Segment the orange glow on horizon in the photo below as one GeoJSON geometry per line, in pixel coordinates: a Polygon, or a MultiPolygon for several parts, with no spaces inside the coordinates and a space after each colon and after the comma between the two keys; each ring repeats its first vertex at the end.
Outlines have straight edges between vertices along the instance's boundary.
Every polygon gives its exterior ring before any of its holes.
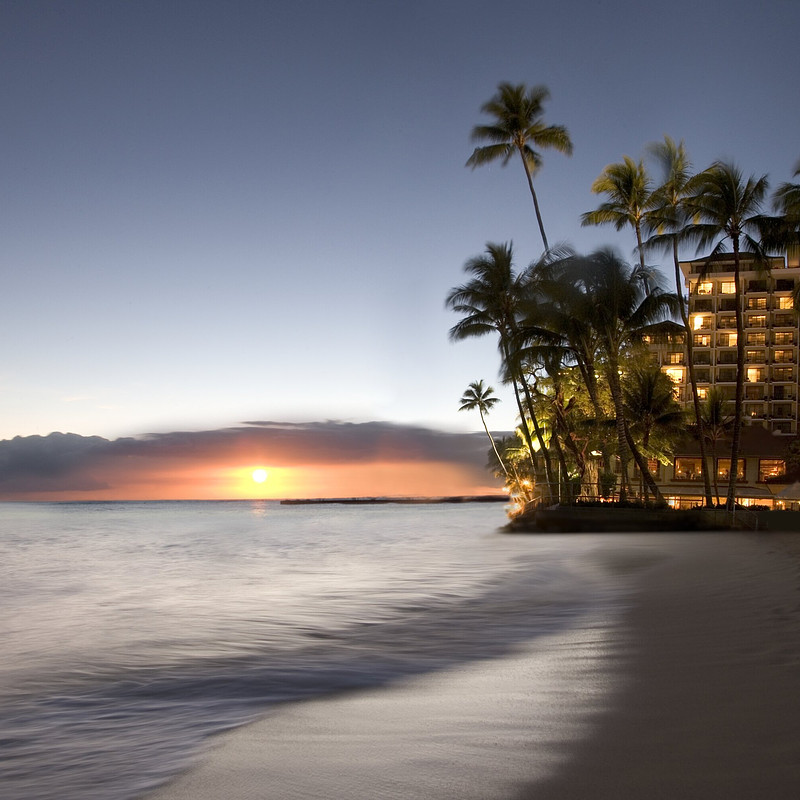
{"type": "Polygon", "coordinates": [[[301,466],[280,467],[257,462],[187,464],[183,459],[154,463],[128,463],[110,465],[102,477],[109,486],[87,491],[32,492],[12,499],[49,501],[136,500],[231,500],[385,496],[433,497],[502,493],[501,485],[492,485],[491,479],[472,468],[448,462],[377,462],[338,464],[309,464],[301,466]],[[257,482],[253,476],[258,469],[267,473],[264,482],[257,482]]]}

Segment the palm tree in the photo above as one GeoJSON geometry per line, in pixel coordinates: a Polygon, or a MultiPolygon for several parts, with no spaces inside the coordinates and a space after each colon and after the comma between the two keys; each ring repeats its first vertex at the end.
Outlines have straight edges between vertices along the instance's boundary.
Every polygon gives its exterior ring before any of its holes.
{"type": "Polygon", "coordinates": [[[659,502],[663,500],[661,493],[650,472],[647,463],[632,438],[626,420],[621,382],[622,360],[627,349],[641,342],[642,336],[677,313],[681,300],[677,295],[665,292],[659,285],[653,271],[640,267],[632,268],[624,262],[611,250],[600,250],[583,259],[575,276],[576,281],[592,300],[588,319],[596,333],[599,347],[603,357],[603,367],[614,406],[619,455],[622,469],[620,499],[624,501],[629,488],[628,465],[628,452],[632,455],[648,488],[659,502]]]}
{"type": "Polygon", "coordinates": [[[635,162],[626,154],[622,162],[609,164],[591,186],[591,192],[598,194],[604,194],[609,198],[593,211],[584,213],[581,217],[582,226],[608,224],[613,224],[616,230],[621,230],[627,225],[632,226],[635,232],[641,269],[645,268],[642,234],[642,225],[646,213],[652,205],[651,181],[642,161],[635,162]]]}
{"type": "Polygon", "coordinates": [[[533,148],[551,148],[568,155],[572,155],[572,144],[568,131],[562,125],[546,125],[543,120],[543,104],[551,97],[545,86],[535,86],[529,89],[523,84],[513,85],[503,81],[494,96],[481,107],[481,111],[494,118],[491,124],[474,126],[471,136],[472,141],[490,143],[476,148],[465,164],[473,168],[498,160],[505,166],[517,152],[520,156],[525,172],[545,251],[549,249],[538,201],[533,182],[533,176],[542,164],[542,156],[533,148]]]}
{"type": "Polygon", "coordinates": [[[525,420],[529,417],[538,441],[549,487],[554,486],[552,466],[542,433],[534,413],[528,387],[524,380],[522,364],[518,351],[518,325],[517,318],[521,301],[526,291],[526,277],[516,273],[513,266],[513,248],[511,244],[488,243],[485,254],[471,258],[464,264],[464,271],[474,276],[470,281],[451,290],[446,299],[446,307],[465,316],[449,330],[449,339],[456,341],[493,333],[498,334],[500,350],[504,368],[512,385],[532,461],[535,450],[528,426],[525,420]],[[525,392],[528,412],[526,416],[520,392],[525,392]]]}
{"type": "Polygon", "coordinates": [[[648,363],[637,365],[626,374],[622,382],[624,411],[630,422],[631,434],[639,434],[642,450],[647,457],[663,460],[668,452],[674,452],[674,440],[685,430],[684,415],[674,396],[674,387],[672,381],[661,369],[658,365],[648,361],[648,363]]]}
{"type": "MultiPolygon", "coordinates": [[[[654,234],[645,244],[645,248],[659,248],[672,253],[676,294],[682,297],[682,280],[679,258],[679,242],[684,238],[689,216],[687,202],[695,192],[697,180],[692,173],[692,166],[682,141],[678,144],[666,135],[663,142],[653,143],[648,149],[662,167],[663,183],[653,191],[649,203],[650,209],[644,216],[645,227],[654,234]]],[[[681,302],[680,311],[685,332],[687,353],[687,367],[700,448],[701,468],[707,507],[713,507],[709,469],[705,452],[705,438],[703,434],[703,420],[694,364],[693,335],[686,305],[681,302]]]]}
{"type": "Polygon", "coordinates": [[[767,177],[752,176],[745,180],[740,170],[732,163],[717,161],[699,175],[697,193],[689,203],[689,210],[701,221],[691,227],[698,242],[698,249],[715,243],[708,260],[721,252],[725,241],[731,241],[734,258],[735,318],[737,334],[737,367],[734,417],[732,434],[730,471],[726,506],[731,512],[735,506],[735,500],[743,409],[745,366],[745,341],[743,325],[743,296],[740,275],[740,253],[744,251],[754,255],[756,263],[766,267],[767,259],[761,242],[762,226],[761,207],[768,189],[767,177]]]}
{"type": "Polygon", "coordinates": [[[494,438],[488,428],[485,417],[494,405],[500,401],[494,395],[494,389],[490,386],[485,387],[481,379],[470,384],[461,397],[459,411],[472,411],[477,409],[485,431],[490,440],[494,452],[500,465],[508,478],[509,474],[497,448],[494,438]]]}
{"type": "MultiPolygon", "coordinates": [[[[778,186],[773,196],[773,206],[783,219],[782,227],[785,241],[781,243],[800,251],[800,183],[784,182],[778,186]]],[[[795,296],[795,308],[800,308],[799,296],[800,288],[796,287],[795,296]]],[[[800,160],[794,167],[794,177],[800,177],[800,160]]]]}
{"type": "Polygon", "coordinates": [[[719,387],[714,386],[709,391],[702,406],[703,426],[703,434],[712,448],[712,455],[714,494],[717,504],[719,503],[718,471],[716,466],[717,460],[717,443],[726,436],[732,427],[733,417],[727,413],[728,403],[719,387]]]}

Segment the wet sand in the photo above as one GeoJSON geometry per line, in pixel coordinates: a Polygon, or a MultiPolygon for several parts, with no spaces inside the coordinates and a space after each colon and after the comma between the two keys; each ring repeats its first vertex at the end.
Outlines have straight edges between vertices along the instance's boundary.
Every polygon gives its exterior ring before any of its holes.
{"type": "Polygon", "coordinates": [[[625,593],[621,602],[567,632],[542,638],[506,658],[489,660],[371,690],[284,706],[253,724],[216,738],[194,768],[148,797],[153,800],[219,800],[321,798],[432,800],[553,800],[621,798],[796,798],[800,793],[800,536],[789,534],[578,534],[574,546],[589,547],[591,557],[625,593]]]}

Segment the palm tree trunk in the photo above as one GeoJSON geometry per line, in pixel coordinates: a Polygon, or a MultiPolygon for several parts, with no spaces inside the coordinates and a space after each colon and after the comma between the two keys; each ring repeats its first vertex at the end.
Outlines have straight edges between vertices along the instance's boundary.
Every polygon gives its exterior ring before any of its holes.
{"type": "Polygon", "coordinates": [[[657,503],[663,503],[663,496],[658,486],[649,470],[646,459],[642,455],[635,443],[631,435],[626,421],[624,421],[624,426],[627,444],[636,464],[640,471],[644,484],[652,493],[657,503]]]}
{"type": "Polygon", "coordinates": [[[621,470],[620,493],[620,502],[625,502],[630,491],[630,486],[628,470],[628,440],[624,416],[621,388],[619,382],[618,366],[615,359],[610,358],[607,368],[607,377],[615,412],[615,421],[618,443],[618,455],[620,460],[621,470]]]}
{"type": "Polygon", "coordinates": [[[549,246],[546,235],[536,193],[533,184],[532,176],[523,148],[518,146],[518,150],[522,159],[524,168],[533,202],[536,215],[545,251],[549,251],[549,246]]]}
{"type": "Polygon", "coordinates": [[[496,446],[495,441],[488,428],[483,412],[479,407],[480,418],[486,433],[489,438],[495,455],[507,478],[509,477],[509,473],[500,455],[496,446]]]}
{"type": "Polygon", "coordinates": [[[549,452],[545,444],[544,437],[535,414],[533,403],[529,388],[523,376],[519,378],[522,386],[529,412],[530,419],[539,444],[544,464],[545,472],[549,486],[551,498],[553,493],[552,488],[557,485],[553,472],[552,463],[549,452]]]}
{"type": "MultiPolygon", "coordinates": [[[[693,355],[693,334],[687,312],[682,302],[680,307],[682,319],[686,333],[687,353],[687,370],[689,377],[698,436],[701,462],[701,473],[703,480],[706,505],[710,509],[713,505],[708,463],[706,458],[704,426],[700,401],[698,394],[693,355]]],[[[673,253],[676,293],[682,298],[677,237],[673,237],[673,253]]]]}
{"type": "Polygon", "coordinates": [[[726,506],[729,511],[733,511],[735,507],[735,500],[737,479],[741,429],[742,425],[744,384],[745,354],[740,268],[739,240],[738,236],[733,236],[735,299],[735,315],[737,334],[737,368],[734,417],[732,436],[729,479],[726,506]]]}

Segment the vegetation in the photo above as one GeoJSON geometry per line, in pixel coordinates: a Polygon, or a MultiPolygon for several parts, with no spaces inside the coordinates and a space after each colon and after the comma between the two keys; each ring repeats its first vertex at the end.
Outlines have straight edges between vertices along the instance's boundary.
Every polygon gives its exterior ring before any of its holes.
{"type": "Polygon", "coordinates": [[[490,143],[476,148],[466,164],[473,168],[498,160],[505,166],[516,153],[520,155],[533,203],[538,224],[545,250],[549,248],[538,200],[533,183],[533,176],[542,164],[542,157],[534,147],[555,149],[568,155],[572,154],[572,143],[568,132],[565,127],[558,125],[546,125],[543,120],[543,105],[549,98],[549,92],[544,86],[536,86],[529,89],[523,84],[500,83],[496,94],[480,109],[494,119],[491,124],[474,126],[472,133],[472,140],[490,143]]]}
{"type": "Polygon", "coordinates": [[[605,167],[590,188],[605,199],[579,219],[583,225],[613,224],[618,230],[632,229],[637,263],[631,266],[613,250],[601,249],[588,255],[549,248],[533,178],[543,159],[535,148],[552,148],[571,155],[572,143],[565,127],[543,123],[543,103],[550,98],[546,88],[504,83],[481,109],[493,122],[473,128],[472,140],[480,142],[466,163],[473,168],[499,159],[505,165],[518,154],[522,160],[545,253],[523,270],[514,265],[513,244],[487,243],[485,252],[464,263],[468,281],[450,290],[445,304],[462,318],[449,330],[452,341],[490,334],[498,338],[501,380],[512,387],[520,423],[515,436],[494,440],[484,417],[497,402],[493,389],[476,380],[461,397],[461,410],[478,410],[492,447],[489,466],[523,505],[533,497],[542,502],[584,502],[616,496],[620,502],[664,502],[650,465],[671,460],[678,438],[693,430],[700,448],[705,502],[711,507],[720,490],[706,460],[706,447],[716,456],[724,437],[731,439],[727,508],[734,508],[743,412],[744,374],[743,289],[740,278],[742,252],[767,270],[769,254],[800,245],[800,183],[782,183],[772,197],[774,216],[764,214],[768,190],[767,176],[745,178],[736,164],[720,161],[695,174],[683,143],[668,138],[648,146],[646,160],[626,157],[605,167]],[[736,392],[731,415],[728,401],[713,389],[701,398],[694,369],[693,340],[679,265],[681,250],[691,246],[710,260],[728,246],[733,253],[737,341],[736,392]],[[686,344],[692,412],[687,416],[676,401],[671,381],[652,361],[646,343],[662,336],[679,336],[686,344]],[[674,285],[669,289],[645,258],[659,252],[671,257],[674,285]],[[651,161],[657,167],[656,179],[647,170],[651,161]]]}

